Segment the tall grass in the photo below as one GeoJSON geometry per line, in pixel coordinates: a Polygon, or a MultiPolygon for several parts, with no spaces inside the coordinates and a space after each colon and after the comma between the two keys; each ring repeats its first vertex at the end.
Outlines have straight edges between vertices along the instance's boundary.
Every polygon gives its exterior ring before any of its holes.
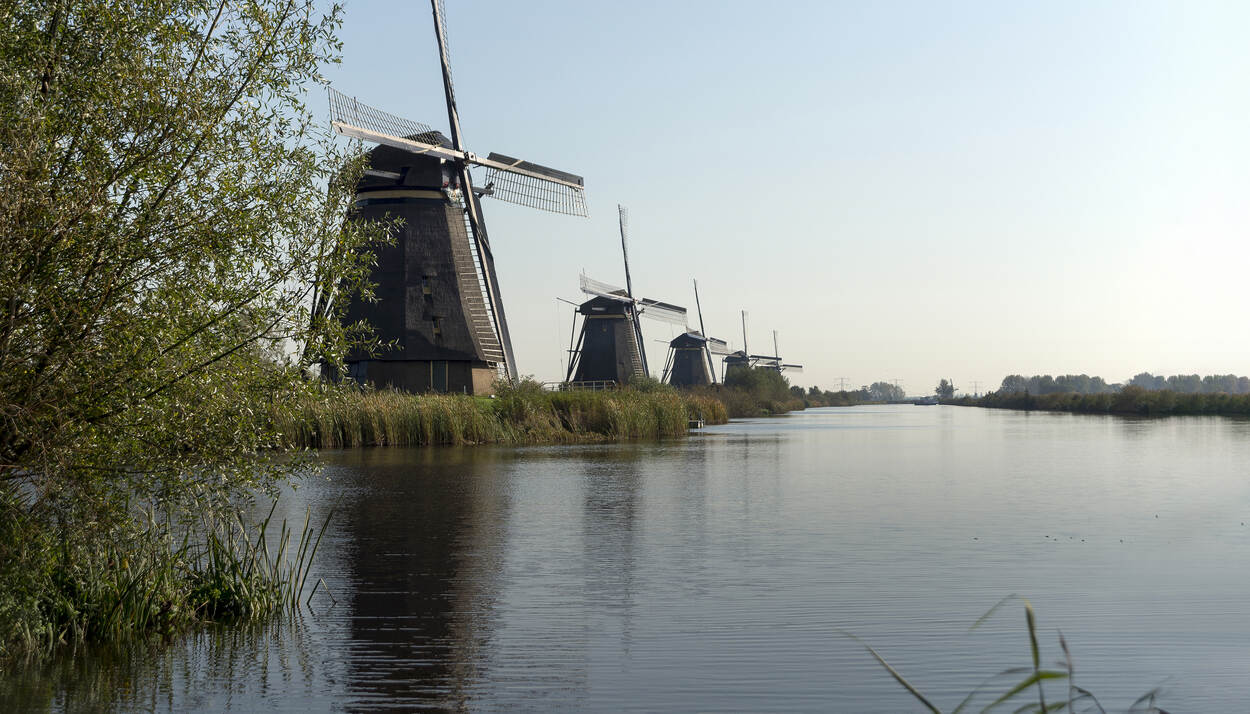
{"type": "Polygon", "coordinates": [[[273,509],[259,525],[250,528],[238,512],[230,521],[204,520],[198,527],[178,526],[150,510],[105,534],[88,528],[62,529],[29,514],[13,490],[2,490],[0,508],[0,665],[17,655],[47,653],[60,644],[124,641],[131,637],[168,636],[197,623],[258,618],[295,607],[306,586],[312,562],[329,519],[317,529],[307,516],[297,532],[285,522],[273,524],[273,509]]]}
{"type": "Polygon", "coordinates": [[[367,446],[422,446],[433,445],[558,443],[674,437],[687,434],[690,419],[701,417],[708,423],[725,423],[729,417],[724,403],[704,394],[688,394],[666,387],[629,388],[597,392],[586,391],[550,392],[530,379],[511,385],[498,385],[495,399],[463,395],[411,394],[388,390],[360,390],[348,387],[327,387],[318,398],[304,402],[294,419],[280,419],[278,425],[290,446],[309,448],[349,448],[367,446]]]}

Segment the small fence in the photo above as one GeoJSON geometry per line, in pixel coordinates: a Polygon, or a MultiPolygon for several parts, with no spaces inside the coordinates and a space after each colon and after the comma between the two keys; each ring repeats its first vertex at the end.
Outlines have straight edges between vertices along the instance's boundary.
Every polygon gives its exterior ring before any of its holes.
{"type": "Polygon", "coordinates": [[[563,382],[552,382],[544,383],[544,387],[551,391],[609,391],[618,389],[620,385],[616,382],[612,380],[597,380],[595,381],[563,382]]]}

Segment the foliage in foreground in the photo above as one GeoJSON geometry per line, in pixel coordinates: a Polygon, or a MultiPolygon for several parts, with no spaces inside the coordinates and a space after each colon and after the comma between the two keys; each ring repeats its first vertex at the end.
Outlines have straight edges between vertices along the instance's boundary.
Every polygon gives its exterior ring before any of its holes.
{"type": "Polygon", "coordinates": [[[545,390],[537,381],[526,379],[514,385],[497,384],[495,398],[436,394],[416,395],[389,390],[363,391],[349,386],[327,387],[319,394],[305,400],[297,413],[280,415],[279,426],[287,443],[297,447],[330,448],[369,446],[423,446],[428,445],[564,443],[579,441],[673,437],[686,435],[690,418],[702,417],[709,423],[724,423],[729,418],[722,403],[705,395],[689,394],[667,387],[630,387],[615,391],[586,391],[554,392],[545,390]]]}
{"type": "Polygon", "coordinates": [[[357,249],[380,236],[382,228],[349,220],[354,186],[365,166],[359,151],[338,149],[303,99],[324,80],[320,68],[336,58],[341,10],[310,0],[159,0],[155,2],[31,0],[0,5],[0,269],[0,495],[5,511],[0,549],[0,646],[112,637],[128,629],[162,631],[213,609],[229,588],[261,592],[254,568],[228,573],[201,557],[214,542],[232,548],[213,524],[229,523],[238,505],[300,473],[307,463],[282,456],[271,414],[297,405],[308,365],[335,361],[363,333],[339,328],[332,297],[339,289],[367,289],[368,252],[357,249]],[[194,588],[203,577],[223,587],[194,588]],[[160,523],[142,515],[149,508],[162,515],[160,523]]]}
{"type": "MultiPolygon", "coordinates": [[[[1022,714],[1045,714],[1049,712],[1061,712],[1095,711],[1105,714],[1106,710],[1092,692],[1076,684],[1073,658],[1063,635],[1059,632],[1059,643],[1064,657],[1051,669],[1043,668],[1034,612],[1028,600],[1024,600],[1024,605],[1031,659],[1031,666],[1008,668],[991,677],[968,694],[953,710],[954,714],[968,710],[975,703],[989,701],[979,711],[987,712],[1003,706],[1022,714]],[[1046,682],[1066,685],[1061,697],[1047,699],[1045,687],[1046,682]],[[990,687],[1002,687],[995,690],[990,687]]],[[[882,667],[924,707],[935,714],[941,714],[941,710],[914,685],[892,666],[872,647],[853,635],[848,635],[863,645],[882,667]]],[[[1159,691],[1153,688],[1132,703],[1127,711],[1147,714],[1168,714],[1155,704],[1159,691]]],[[[991,617],[1007,602],[1016,599],[1015,595],[1005,598],[993,607],[972,626],[973,631],[991,617]]]]}

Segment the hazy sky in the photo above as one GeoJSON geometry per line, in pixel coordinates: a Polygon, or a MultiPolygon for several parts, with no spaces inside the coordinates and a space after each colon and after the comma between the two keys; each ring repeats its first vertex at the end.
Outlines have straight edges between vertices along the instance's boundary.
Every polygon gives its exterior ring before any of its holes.
{"type": "MultiPolygon", "coordinates": [[[[577,273],[623,284],[615,204],[631,209],[631,265],[637,294],[680,304],[694,307],[690,278],[698,278],[708,332],[741,345],[739,310],[747,310],[751,351],[766,352],[777,329],[784,358],[807,365],[791,382],[825,388],[898,379],[910,394],[928,393],[942,376],[963,388],[996,386],[1006,373],[1087,373],[1118,382],[1138,372],[1250,374],[1250,333],[1244,315],[1250,258],[1250,2],[849,3],[486,1],[447,0],[452,63],[466,144],[479,154],[497,151],[584,175],[591,217],[582,220],[488,200],[485,210],[520,370],[544,380],[561,379],[572,310],[554,298],[579,299],[577,273]]],[[[335,87],[372,105],[446,130],[446,116],[428,3],[348,2],[342,64],[328,72],[335,87]]],[[[670,326],[654,322],[647,343],[652,370],[662,367],[670,326]]]]}

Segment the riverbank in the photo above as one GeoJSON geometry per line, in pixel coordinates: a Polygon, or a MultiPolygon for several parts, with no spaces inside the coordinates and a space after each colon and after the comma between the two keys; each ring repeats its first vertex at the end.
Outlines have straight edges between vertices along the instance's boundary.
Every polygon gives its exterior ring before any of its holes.
{"type": "Polygon", "coordinates": [[[665,387],[626,388],[621,390],[556,392],[544,390],[539,383],[527,380],[513,386],[501,386],[494,397],[424,394],[332,388],[304,400],[298,409],[275,417],[276,427],[289,448],[351,448],[373,446],[402,446],[569,443],[677,437],[688,433],[690,419],[702,419],[708,424],[725,424],[731,415],[725,403],[708,393],[688,393],[665,387]]]}
{"type": "Polygon", "coordinates": [[[967,397],[941,401],[945,404],[1002,409],[1050,411],[1078,413],[1096,413],[1141,416],[1171,416],[1194,415],[1250,416],[1250,395],[1240,394],[1181,393],[1168,390],[1148,390],[1135,386],[1128,386],[1117,392],[1092,394],[1062,393],[1031,395],[1027,392],[993,392],[979,398],[967,397]]]}

